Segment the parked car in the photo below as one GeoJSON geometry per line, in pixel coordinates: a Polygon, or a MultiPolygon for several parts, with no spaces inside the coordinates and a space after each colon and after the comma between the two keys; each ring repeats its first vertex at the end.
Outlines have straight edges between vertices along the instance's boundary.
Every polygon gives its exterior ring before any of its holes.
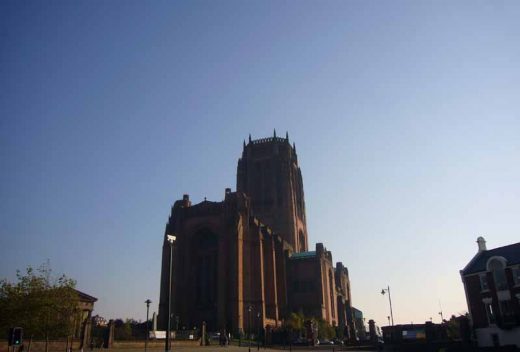
{"type": "Polygon", "coordinates": [[[334,345],[344,345],[344,341],[340,339],[336,338],[335,338],[331,341],[333,341],[334,345]]]}
{"type": "Polygon", "coordinates": [[[333,340],[323,339],[321,340],[319,340],[319,345],[333,345],[335,344],[333,340]]]}
{"type": "Polygon", "coordinates": [[[292,345],[299,346],[307,346],[308,344],[308,340],[306,338],[298,337],[298,338],[292,341],[292,345]]]}

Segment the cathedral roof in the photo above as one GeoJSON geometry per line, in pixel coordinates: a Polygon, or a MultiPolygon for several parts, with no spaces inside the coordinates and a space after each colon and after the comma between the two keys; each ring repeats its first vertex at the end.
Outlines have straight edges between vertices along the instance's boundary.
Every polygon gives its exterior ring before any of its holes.
{"type": "Polygon", "coordinates": [[[291,257],[289,258],[294,259],[304,259],[314,257],[316,257],[316,251],[308,251],[304,252],[300,252],[292,253],[291,257]]]}

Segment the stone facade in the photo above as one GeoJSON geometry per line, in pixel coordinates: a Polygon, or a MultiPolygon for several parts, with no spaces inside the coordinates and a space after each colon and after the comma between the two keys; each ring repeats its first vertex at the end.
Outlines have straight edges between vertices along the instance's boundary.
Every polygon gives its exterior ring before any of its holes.
{"type": "Polygon", "coordinates": [[[326,250],[322,243],[317,243],[315,251],[295,253],[288,257],[288,273],[287,278],[290,310],[294,312],[302,311],[307,316],[312,316],[321,318],[333,326],[338,326],[338,314],[336,302],[336,296],[335,277],[331,251],[326,250]]]}
{"type": "Polygon", "coordinates": [[[78,290],[73,290],[77,293],[79,300],[78,305],[78,309],[80,313],[78,317],[75,322],[74,336],[80,338],[80,349],[88,345],[91,339],[91,332],[92,328],[91,321],[92,313],[94,309],[94,304],[98,299],[78,290]]]}
{"type": "MultiPolygon", "coordinates": [[[[227,191],[223,202],[205,201],[196,205],[191,205],[188,194],[174,204],[166,233],[175,233],[177,237],[173,255],[172,291],[174,316],[179,316],[182,325],[199,326],[202,321],[206,321],[209,331],[215,331],[225,327],[234,331],[254,328],[249,325],[248,308],[253,306],[255,317],[253,324],[280,326],[281,311],[285,311],[284,248],[287,244],[268,227],[251,215],[250,199],[242,193],[227,191]]],[[[159,328],[167,326],[167,306],[168,272],[170,245],[165,241],[163,248],[163,264],[159,313],[159,328]]]]}
{"type": "Polygon", "coordinates": [[[351,340],[355,339],[355,330],[354,319],[352,311],[352,303],[348,270],[341,262],[337,262],[335,270],[336,288],[338,315],[338,326],[344,338],[351,340]]]}
{"type": "Polygon", "coordinates": [[[287,138],[278,138],[275,133],[274,137],[256,140],[249,139],[249,143],[244,145],[242,156],[238,161],[237,174],[237,191],[247,194],[251,199],[254,214],[273,230],[281,235],[283,239],[289,243],[296,252],[302,252],[307,250],[308,244],[303,186],[301,171],[298,165],[295,146],[291,147],[287,138]]]}
{"type": "Polygon", "coordinates": [[[224,200],[220,202],[204,201],[193,206],[187,194],[174,203],[165,231],[162,256],[161,286],[158,321],[159,329],[165,330],[168,322],[168,309],[170,252],[172,260],[171,301],[173,329],[178,318],[181,326],[200,326],[205,320],[208,331],[228,330],[234,333],[255,332],[266,327],[276,328],[281,326],[289,313],[301,310],[307,315],[323,319],[333,326],[348,327],[347,307],[351,307],[350,286],[347,269],[340,263],[334,269],[331,252],[318,243],[315,251],[308,251],[308,244],[302,176],[298,165],[295,147],[290,145],[288,138],[275,137],[251,141],[244,147],[237,168],[237,192],[225,189],[224,200]],[[176,235],[176,240],[171,247],[166,235],[176,235]]]}

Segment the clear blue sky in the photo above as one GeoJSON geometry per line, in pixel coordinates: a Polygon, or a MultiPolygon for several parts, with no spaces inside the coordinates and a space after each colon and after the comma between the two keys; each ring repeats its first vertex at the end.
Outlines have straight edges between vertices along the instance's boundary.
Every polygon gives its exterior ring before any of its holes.
{"type": "Polygon", "coordinates": [[[467,310],[459,272],[477,251],[476,237],[484,234],[490,248],[518,242],[520,230],[520,3],[516,1],[170,1],[4,1],[0,3],[0,278],[14,279],[15,271],[50,259],[54,271],[77,279],[79,289],[99,298],[95,312],[107,318],[145,318],[145,299],[158,300],[162,236],[171,204],[188,192],[194,202],[223,199],[225,187],[235,188],[236,163],[249,132],[255,138],[286,133],[296,144],[304,180],[310,242],[323,242],[350,270],[354,305],[382,325],[387,321],[388,302],[379,292],[383,286],[391,285],[396,322],[439,320],[439,299],[446,315],[467,310]]]}

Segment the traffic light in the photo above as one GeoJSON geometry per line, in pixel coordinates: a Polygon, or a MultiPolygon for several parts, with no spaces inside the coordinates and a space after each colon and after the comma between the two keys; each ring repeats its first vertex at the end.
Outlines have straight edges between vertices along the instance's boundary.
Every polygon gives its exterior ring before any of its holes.
{"type": "Polygon", "coordinates": [[[23,328],[19,327],[13,327],[15,328],[10,328],[9,335],[9,346],[18,346],[22,344],[23,340],[23,328]]]}

